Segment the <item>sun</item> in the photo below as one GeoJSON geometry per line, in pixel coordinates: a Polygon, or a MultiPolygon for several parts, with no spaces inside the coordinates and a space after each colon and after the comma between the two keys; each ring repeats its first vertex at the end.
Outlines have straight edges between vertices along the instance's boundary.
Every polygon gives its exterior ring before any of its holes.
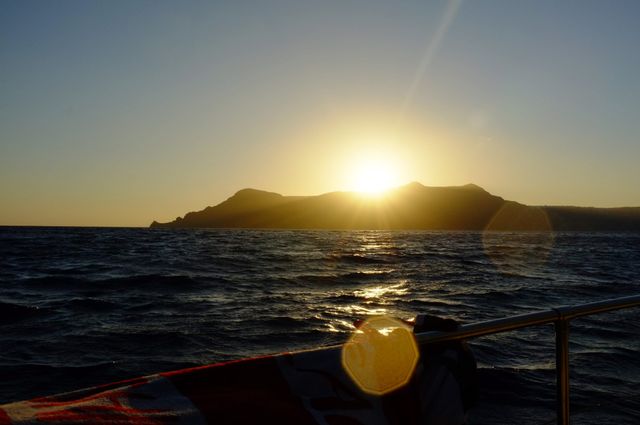
{"type": "Polygon", "coordinates": [[[351,185],[352,190],[365,194],[372,195],[379,195],[398,184],[398,174],[397,170],[392,163],[384,158],[370,157],[359,159],[353,166],[351,174],[351,185]]]}

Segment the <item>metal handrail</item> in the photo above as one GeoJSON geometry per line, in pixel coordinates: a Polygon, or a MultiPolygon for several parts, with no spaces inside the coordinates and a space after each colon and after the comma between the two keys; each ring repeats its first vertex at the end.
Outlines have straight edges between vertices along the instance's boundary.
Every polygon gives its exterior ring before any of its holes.
{"type": "Polygon", "coordinates": [[[543,324],[554,323],[556,342],[555,347],[556,363],[557,405],[557,425],[569,425],[569,363],[568,350],[569,322],[574,318],[627,308],[640,306],[640,295],[635,295],[574,306],[565,306],[543,311],[465,325],[452,332],[429,332],[419,333],[414,336],[419,346],[439,342],[474,338],[543,324]]]}

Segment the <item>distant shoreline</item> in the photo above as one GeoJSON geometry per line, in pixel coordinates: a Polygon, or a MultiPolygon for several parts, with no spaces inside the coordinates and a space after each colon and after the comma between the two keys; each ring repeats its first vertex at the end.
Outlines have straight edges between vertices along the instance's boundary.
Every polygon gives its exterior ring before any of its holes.
{"type": "Polygon", "coordinates": [[[556,230],[552,229],[546,230],[485,230],[451,229],[353,229],[339,228],[335,229],[327,228],[281,228],[219,227],[159,227],[153,228],[149,226],[87,226],[31,225],[0,225],[0,229],[14,228],[19,229],[119,229],[125,230],[130,229],[154,231],[187,231],[191,230],[195,231],[199,230],[222,231],[237,231],[241,230],[252,231],[286,232],[291,231],[318,232],[396,232],[400,233],[405,232],[440,233],[483,233],[487,232],[504,233],[615,233],[640,233],[640,230],[556,230]]]}

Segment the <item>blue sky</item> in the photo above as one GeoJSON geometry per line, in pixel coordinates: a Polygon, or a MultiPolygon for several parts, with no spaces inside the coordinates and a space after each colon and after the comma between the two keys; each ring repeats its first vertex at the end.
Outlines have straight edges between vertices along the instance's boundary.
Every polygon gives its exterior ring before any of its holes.
{"type": "Polygon", "coordinates": [[[4,1],[0,19],[0,224],[85,225],[146,225],[153,219],[164,220],[217,203],[247,186],[294,195],[353,189],[350,170],[368,156],[392,160],[397,183],[416,181],[429,185],[479,184],[492,193],[527,204],[563,204],[605,206],[640,205],[639,137],[640,107],[640,3],[636,1],[292,1],[18,1],[4,1]]]}

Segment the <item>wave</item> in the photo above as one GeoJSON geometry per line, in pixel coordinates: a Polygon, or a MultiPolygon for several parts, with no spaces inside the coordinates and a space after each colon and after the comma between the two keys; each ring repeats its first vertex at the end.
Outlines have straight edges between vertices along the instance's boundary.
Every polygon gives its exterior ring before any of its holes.
{"type": "Polygon", "coordinates": [[[300,283],[322,284],[333,284],[337,285],[344,284],[355,284],[369,282],[373,280],[384,280],[396,270],[375,270],[373,271],[361,271],[336,274],[302,275],[295,278],[300,283]]]}
{"type": "Polygon", "coordinates": [[[359,254],[330,254],[325,257],[325,261],[334,262],[341,262],[351,264],[390,264],[396,262],[398,257],[395,255],[386,254],[384,257],[379,255],[379,254],[375,256],[359,254]]]}
{"type": "Polygon", "coordinates": [[[48,276],[26,279],[19,281],[23,288],[50,291],[94,292],[102,290],[143,290],[166,291],[180,291],[197,289],[210,283],[227,283],[225,278],[213,278],[193,277],[188,275],[134,274],[129,276],[115,277],[108,277],[100,279],[54,276],[48,276]]]}
{"type": "Polygon", "coordinates": [[[40,277],[23,279],[18,283],[22,286],[28,289],[32,289],[48,291],[68,291],[95,290],[95,288],[91,287],[91,280],[84,278],[80,278],[69,276],[44,276],[40,277]]]}
{"type": "Polygon", "coordinates": [[[106,286],[110,289],[147,290],[178,291],[196,289],[205,284],[202,280],[190,276],[182,275],[168,275],[151,274],[147,275],[137,275],[111,278],[98,281],[94,283],[101,286],[106,286]]]}
{"type": "Polygon", "coordinates": [[[92,313],[98,313],[102,312],[111,311],[119,308],[120,306],[115,302],[94,298],[74,298],[64,302],[65,306],[70,309],[76,311],[92,313]]]}
{"type": "Polygon", "coordinates": [[[0,302],[0,325],[6,325],[38,317],[48,313],[48,310],[35,306],[24,305],[4,302],[0,302]]]}
{"type": "Polygon", "coordinates": [[[495,400],[502,400],[506,405],[530,406],[532,398],[536,400],[536,404],[548,402],[552,404],[555,399],[555,385],[554,378],[555,374],[554,370],[546,369],[522,369],[510,367],[500,367],[482,368],[478,368],[478,374],[481,391],[481,400],[488,398],[495,400]]]}

